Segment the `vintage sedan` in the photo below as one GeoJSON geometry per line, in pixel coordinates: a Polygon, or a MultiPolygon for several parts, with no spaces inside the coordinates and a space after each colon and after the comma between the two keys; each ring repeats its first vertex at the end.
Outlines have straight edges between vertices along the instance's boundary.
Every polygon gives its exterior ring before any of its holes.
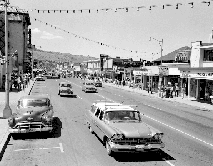
{"type": "Polygon", "coordinates": [[[89,92],[97,92],[97,88],[95,86],[93,81],[86,81],[88,82],[84,82],[82,87],[82,91],[86,92],[84,93],[89,92]]]}
{"type": "Polygon", "coordinates": [[[94,83],[95,87],[102,87],[102,82],[99,80],[95,80],[94,83]]]}
{"type": "Polygon", "coordinates": [[[108,155],[113,155],[114,152],[151,152],[149,151],[159,152],[160,149],[166,147],[162,141],[163,133],[151,126],[143,122],[141,113],[137,110],[131,107],[132,106],[123,105],[119,103],[102,102],[98,102],[93,104],[91,110],[88,110],[86,114],[86,123],[91,133],[95,133],[101,139],[105,146],[107,151],[108,155]]]}
{"type": "Polygon", "coordinates": [[[69,96],[73,96],[73,92],[71,83],[66,82],[63,82],[59,83],[58,95],[63,96],[64,95],[69,96]]]}
{"type": "Polygon", "coordinates": [[[16,111],[16,113],[13,113],[11,117],[8,119],[9,131],[12,135],[14,139],[15,137],[16,139],[17,133],[21,133],[40,132],[45,131],[49,133],[52,133],[53,129],[53,113],[54,115],[53,107],[50,101],[50,99],[48,95],[27,95],[29,96],[24,96],[19,99],[16,111]]]}

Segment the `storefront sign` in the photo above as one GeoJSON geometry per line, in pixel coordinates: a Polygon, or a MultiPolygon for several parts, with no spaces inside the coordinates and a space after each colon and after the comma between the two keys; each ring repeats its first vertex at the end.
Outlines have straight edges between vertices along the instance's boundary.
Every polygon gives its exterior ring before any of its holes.
{"type": "Polygon", "coordinates": [[[133,75],[142,75],[143,73],[143,71],[133,71],[133,75]]]}
{"type": "Polygon", "coordinates": [[[167,66],[159,66],[159,75],[164,75],[165,76],[169,75],[169,70],[167,66]]]}
{"type": "Polygon", "coordinates": [[[198,76],[203,77],[209,77],[209,76],[213,77],[213,72],[211,73],[197,73],[198,76]]]}
{"type": "Polygon", "coordinates": [[[202,72],[196,73],[182,72],[181,75],[182,73],[181,77],[184,78],[196,78],[205,79],[209,79],[209,78],[213,79],[213,72],[202,72]]]}

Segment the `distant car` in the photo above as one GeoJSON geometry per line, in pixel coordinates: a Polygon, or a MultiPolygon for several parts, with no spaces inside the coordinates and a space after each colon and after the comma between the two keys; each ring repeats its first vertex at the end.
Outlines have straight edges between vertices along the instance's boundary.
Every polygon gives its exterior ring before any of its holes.
{"type": "Polygon", "coordinates": [[[89,82],[84,82],[82,87],[82,91],[86,92],[84,93],[89,92],[97,92],[97,88],[95,86],[93,81],[87,81],[89,82]]]}
{"type": "Polygon", "coordinates": [[[95,80],[94,83],[95,87],[102,87],[102,82],[99,80],[95,80]]]}
{"type": "Polygon", "coordinates": [[[52,104],[48,95],[27,95],[29,96],[24,96],[19,99],[16,111],[16,113],[13,113],[11,117],[8,120],[9,129],[9,133],[11,133],[13,138],[16,138],[17,134],[21,133],[42,132],[45,131],[49,133],[52,133],[53,129],[53,115],[54,113],[52,104]]]}
{"type": "Polygon", "coordinates": [[[37,76],[35,79],[35,81],[45,81],[45,77],[41,76],[37,76]]]}
{"type": "Polygon", "coordinates": [[[140,112],[134,108],[128,105],[123,105],[119,103],[101,102],[97,102],[92,105],[91,109],[86,112],[86,123],[91,133],[96,133],[96,134],[104,144],[106,148],[108,155],[113,155],[114,152],[148,152],[152,151],[159,152],[160,149],[166,147],[162,141],[163,133],[151,126],[147,124],[142,120],[142,116],[140,112]]]}
{"type": "Polygon", "coordinates": [[[65,82],[60,82],[59,84],[58,95],[63,96],[64,95],[69,96],[73,96],[73,91],[71,83],[65,82]]]}

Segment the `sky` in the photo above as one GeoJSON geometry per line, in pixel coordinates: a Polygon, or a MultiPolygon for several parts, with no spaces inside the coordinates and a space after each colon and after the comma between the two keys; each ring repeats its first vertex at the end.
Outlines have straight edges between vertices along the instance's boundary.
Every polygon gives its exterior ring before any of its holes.
{"type": "Polygon", "coordinates": [[[135,60],[141,59],[152,60],[159,58],[162,44],[163,51],[162,54],[163,56],[182,47],[187,46],[191,47],[191,42],[201,41],[208,44],[213,28],[213,0],[206,0],[211,3],[200,3],[204,0],[136,0],[63,0],[59,1],[53,0],[10,0],[10,6],[16,6],[20,8],[29,11],[31,22],[30,28],[32,29],[32,44],[41,49],[47,51],[51,51],[65,53],[70,53],[74,55],[80,55],[98,57],[103,53],[112,57],[131,58],[135,60]],[[53,10],[69,10],[68,13],[66,11],[58,12],[60,11],[53,12],[53,10]],[[50,10],[50,13],[44,12],[41,10],[50,10]],[[177,10],[175,5],[180,3],[177,10]],[[189,3],[193,1],[193,7],[189,3]],[[140,7],[137,12],[137,7],[140,7]],[[118,8],[117,12],[114,11],[118,8]],[[128,13],[126,10],[128,7],[128,13]]]}

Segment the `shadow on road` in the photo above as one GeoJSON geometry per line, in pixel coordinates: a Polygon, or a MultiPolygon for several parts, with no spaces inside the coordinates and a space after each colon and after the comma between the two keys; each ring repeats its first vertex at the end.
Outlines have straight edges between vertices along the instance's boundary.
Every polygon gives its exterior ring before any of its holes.
{"type": "Polygon", "coordinates": [[[59,97],[73,98],[77,98],[77,95],[64,95],[62,96],[59,97]]]}
{"type": "Polygon", "coordinates": [[[173,157],[161,150],[158,152],[149,152],[127,153],[115,153],[114,156],[115,160],[119,162],[148,162],[155,161],[159,161],[176,160],[173,157]]]}
{"type": "MultiPolygon", "coordinates": [[[[113,155],[114,159],[119,162],[143,162],[160,161],[175,160],[177,160],[162,150],[158,150],[160,151],[152,152],[120,152],[115,152],[113,155]]],[[[93,133],[101,143],[105,146],[103,141],[95,134],[97,133],[93,133]]]]}

